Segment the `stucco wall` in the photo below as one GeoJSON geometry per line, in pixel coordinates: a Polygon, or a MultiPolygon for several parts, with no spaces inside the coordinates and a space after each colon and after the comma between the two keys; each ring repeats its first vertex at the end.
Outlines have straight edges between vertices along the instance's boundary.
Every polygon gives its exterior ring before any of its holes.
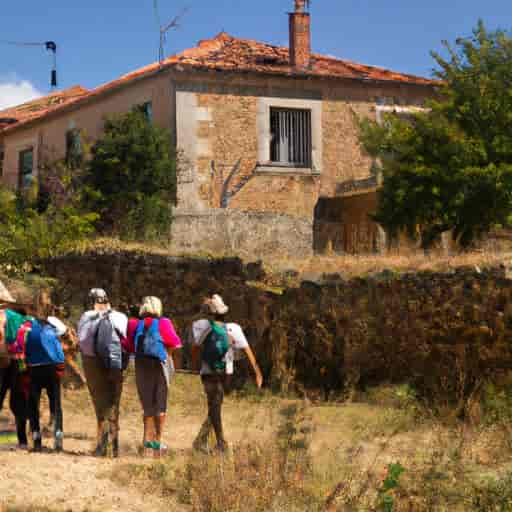
{"type": "Polygon", "coordinates": [[[135,106],[150,101],[152,102],[154,122],[160,126],[170,129],[174,129],[174,93],[172,83],[169,76],[161,75],[137,82],[114,93],[102,97],[89,103],[84,104],[75,110],[65,112],[54,117],[49,116],[42,122],[15,131],[11,134],[6,134],[3,139],[5,154],[3,178],[6,184],[13,187],[17,186],[18,180],[18,164],[19,152],[30,147],[34,147],[34,174],[37,175],[38,165],[41,159],[51,160],[65,157],[66,147],[66,132],[71,128],[77,128],[83,130],[87,139],[93,141],[99,137],[103,130],[104,115],[126,112],[130,110],[135,106]]]}

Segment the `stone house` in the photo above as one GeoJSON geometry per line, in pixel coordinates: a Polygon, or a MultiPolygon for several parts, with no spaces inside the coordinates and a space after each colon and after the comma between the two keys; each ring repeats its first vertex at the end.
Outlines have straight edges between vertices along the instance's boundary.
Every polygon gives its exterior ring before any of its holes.
{"type": "Polygon", "coordinates": [[[80,148],[80,136],[84,133],[93,140],[101,135],[104,115],[126,111],[141,104],[153,122],[168,129],[179,154],[178,199],[172,233],[172,247],[179,252],[204,252],[249,254],[253,256],[276,254],[300,256],[330,249],[342,252],[369,252],[383,250],[385,236],[367,216],[375,207],[378,182],[377,164],[362,152],[358,139],[358,116],[378,118],[386,111],[404,112],[422,108],[425,100],[434,94],[436,83],[431,80],[311,52],[311,17],[304,0],[295,0],[295,11],[289,14],[289,49],[235,37],[223,32],[211,39],[200,41],[196,47],[128,74],[90,91],[76,87],[8,111],[0,112],[0,165],[3,181],[11,187],[22,187],[37,175],[38,163],[49,154],[63,157],[80,148]]]}

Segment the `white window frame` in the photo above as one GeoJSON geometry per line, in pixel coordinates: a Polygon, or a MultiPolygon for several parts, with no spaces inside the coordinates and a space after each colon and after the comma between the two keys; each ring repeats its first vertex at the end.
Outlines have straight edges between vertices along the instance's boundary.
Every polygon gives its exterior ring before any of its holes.
{"type": "Polygon", "coordinates": [[[265,98],[259,98],[258,109],[258,164],[256,172],[260,173],[293,174],[320,174],[322,161],[322,100],[279,98],[263,97],[265,98]],[[311,113],[311,167],[296,167],[271,161],[271,130],[270,121],[271,117],[270,112],[272,108],[290,110],[309,110],[311,113]]]}

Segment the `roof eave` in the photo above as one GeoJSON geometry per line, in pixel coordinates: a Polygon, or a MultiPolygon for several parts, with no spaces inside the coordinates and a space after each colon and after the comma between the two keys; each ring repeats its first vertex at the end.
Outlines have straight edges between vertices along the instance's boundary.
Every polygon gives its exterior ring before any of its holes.
{"type": "Polygon", "coordinates": [[[229,70],[207,66],[183,64],[178,62],[172,62],[167,64],[163,64],[155,69],[108,88],[98,91],[96,95],[93,90],[88,94],[33,119],[8,126],[0,131],[0,135],[6,136],[13,133],[64,113],[71,112],[98,99],[123,89],[133,84],[153,77],[161,73],[173,70],[180,72],[211,72],[262,76],[292,78],[299,78],[310,81],[314,80],[348,82],[361,82],[374,85],[400,85],[411,87],[434,89],[441,84],[436,82],[430,83],[407,82],[396,80],[383,80],[355,77],[342,77],[334,75],[327,75],[304,72],[287,72],[264,70],[237,69],[229,70]]]}

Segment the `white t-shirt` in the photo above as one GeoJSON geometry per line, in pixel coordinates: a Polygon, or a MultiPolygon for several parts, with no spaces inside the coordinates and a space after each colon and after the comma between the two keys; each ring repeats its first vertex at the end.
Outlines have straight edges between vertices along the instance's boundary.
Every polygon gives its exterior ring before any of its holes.
{"type": "MultiPolygon", "coordinates": [[[[94,334],[102,312],[92,310],[84,313],[79,321],[77,333],[80,347],[82,353],[87,356],[95,356],[94,347],[94,334]]],[[[110,310],[111,318],[113,324],[116,330],[125,338],[127,337],[127,332],[128,320],[127,316],[114,310],[110,310]]]]}
{"type": "MultiPolygon", "coordinates": [[[[227,323],[226,326],[230,340],[231,346],[224,358],[226,365],[226,374],[232,375],[234,370],[235,351],[240,351],[246,349],[249,345],[249,344],[239,324],[233,323],[227,323]]],[[[210,322],[206,319],[202,319],[193,323],[192,327],[193,343],[199,346],[204,341],[206,332],[210,330],[210,322]]],[[[214,373],[210,368],[203,360],[200,372],[201,375],[214,373]]]]}

